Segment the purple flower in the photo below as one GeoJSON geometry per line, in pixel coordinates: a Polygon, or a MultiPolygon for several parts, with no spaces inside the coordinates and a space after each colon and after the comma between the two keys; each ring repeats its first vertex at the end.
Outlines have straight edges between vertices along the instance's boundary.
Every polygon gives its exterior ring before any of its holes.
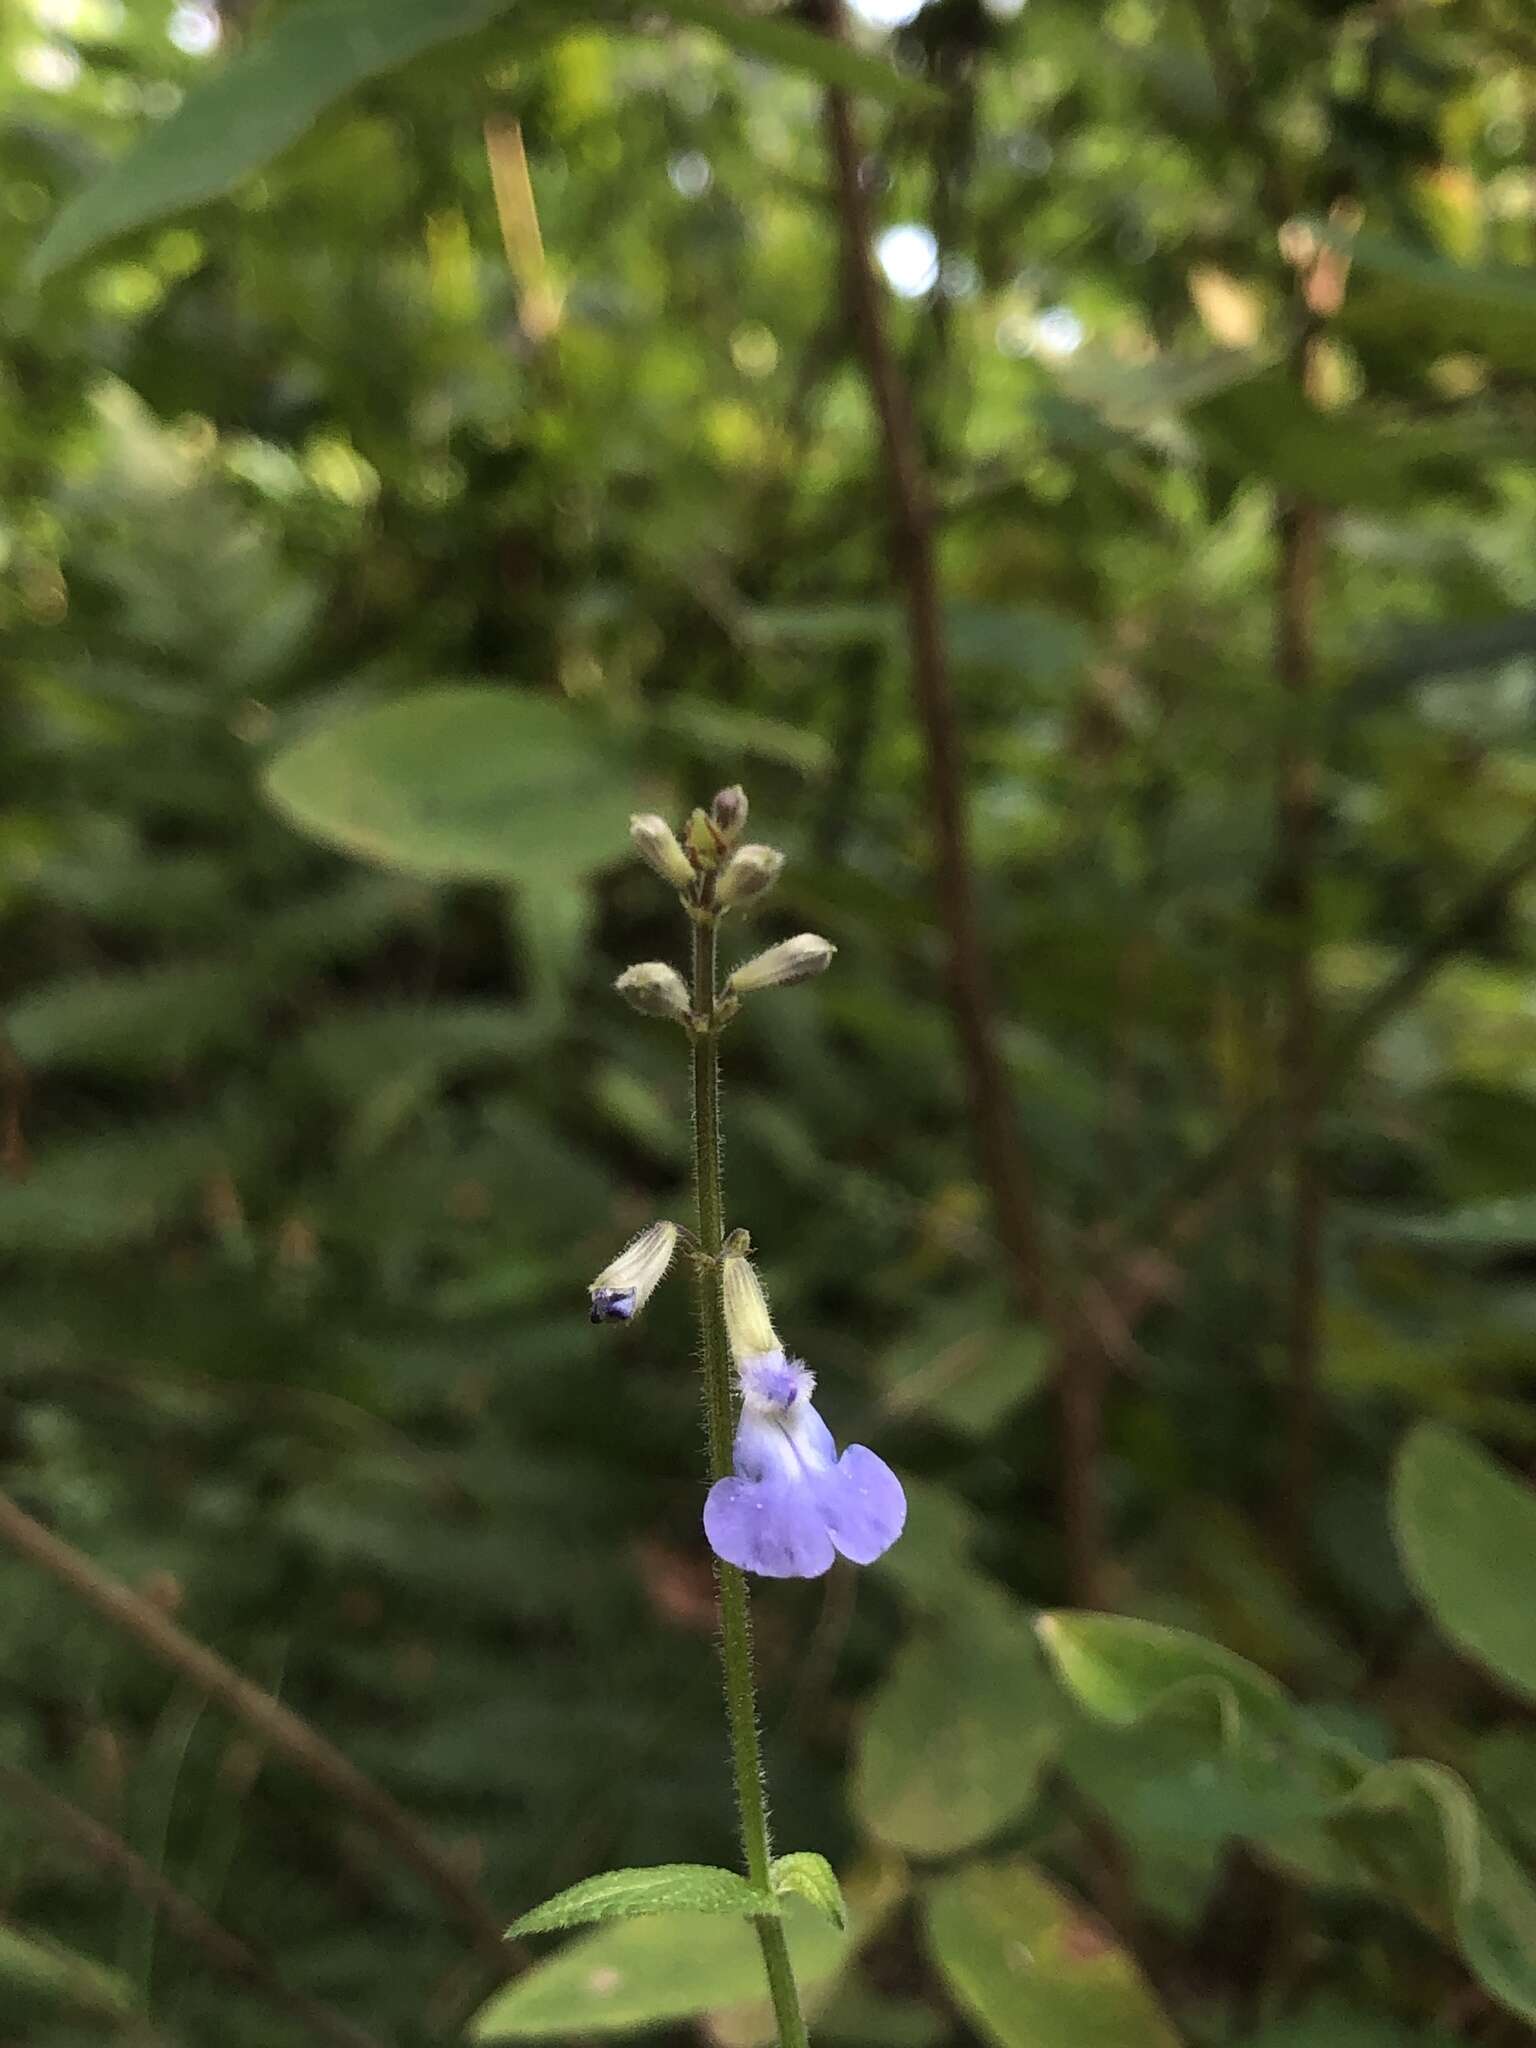
{"type": "Polygon", "coordinates": [[[803,1365],[778,1350],[741,1360],[739,1373],[744,1403],[734,1447],[734,1475],[713,1484],[704,1507],[704,1529],[713,1550],[725,1561],[762,1576],[812,1578],[826,1573],[838,1552],[858,1564],[870,1564],[893,1544],[904,1527],[907,1503],[899,1480],[882,1460],[862,1445],[852,1445],[839,1457],[834,1440],[810,1401],[815,1378],[803,1365]]]}

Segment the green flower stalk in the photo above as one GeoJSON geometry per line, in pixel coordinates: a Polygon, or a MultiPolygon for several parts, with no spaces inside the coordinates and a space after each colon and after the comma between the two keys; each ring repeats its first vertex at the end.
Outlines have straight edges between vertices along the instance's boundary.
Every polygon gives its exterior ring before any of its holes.
{"type": "Polygon", "coordinates": [[[690,817],[681,836],[654,814],[635,818],[630,833],[639,857],[677,891],[693,933],[690,979],[663,962],[642,962],[619,975],[615,988],[636,1010],[682,1024],[690,1041],[696,1238],[663,1222],[640,1234],[590,1286],[594,1322],[629,1322],[664,1275],[679,1238],[687,1243],[695,1280],[710,1484],[702,1522],[716,1559],[720,1655],[742,1853],[748,1882],[766,1906],[754,1919],[782,2048],[807,2048],[808,2039],[777,1899],[758,1725],[747,1576],[816,1577],[829,1570],[837,1553],[863,1565],[881,1555],[901,1532],[907,1507],[900,1483],[883,1461],[862,1445],[838,1448],[812,1403],[814,1375],[782,1350],[742,1230],[727,1234],[721,1168],[719,1038],[746,999],[824,972],[836,950],[825,939],[805,932],[771,947],[721,982],[717,943],[722,918],[771,891],[784,857],[769,846],[740,843],[749,810],[745,792],[732,786],[690,817]]]}

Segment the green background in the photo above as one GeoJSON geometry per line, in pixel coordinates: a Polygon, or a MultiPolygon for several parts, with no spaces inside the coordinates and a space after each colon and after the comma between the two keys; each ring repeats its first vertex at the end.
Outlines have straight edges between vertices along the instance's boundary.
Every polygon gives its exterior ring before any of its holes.
{"type": "MultiPolygon", "coordinates": [[[[591,1329],[584,1287],[633,1231],[687,1207],[686,1044],[612,995],[625,964],[682,955],[687,927],[624,838],[635,807],[673,818],[738,779],[788,870],[726,953],[815,929],[840,949],[824,980],[751,999],[725,1039],[728,1221],[751,1228],[781,1327],[838,1437],[875,1446],[909,1484],[910,1531],[875,1568],[759,1590],[755,1618],[777,1847],[825,1853],[848,1896],[849,1931],[787,1906],[816,2041],[856,2048],[1421,2048],[1525,2041],[1536,2021],[1536,1504],[1523,1476],[1536,1453],[1536,839],[1536,36],[1523,1],[931,1],[830,47],[809,12],[454,2],[13,0],[0,22],[0,1487],[324,1734],[446,1851],[496,1927],[611,1865],[734,1861],[687,1298],[676,1276],[632,1329],[591,1329]],[[1043,1320],[995,1204],[948,967],[955,903],[935,891],[931,737],[914,711],[895,500],[842,287],[825,101],[854,85],[872,228],[927,231],[938,275],[875,280],[931,493],[962,815],[1005,1090],[1002,1154],[1029,1163],[1058,1304],[1043,1320]],[[521,123],[547,267],[507,263],[482,122],[521,123]],[[1103,1507],[1091,1555],[1063,1540],[1074,1480],[1103,1507]],[[1064,1376],[1102,1427],[1063,1440],[1064,1376]]],[[[766,2037],[750,1933],[726,1912],[645,1918],[517,1945],[501,1992],[465,1924],[362,1815],[8,1540],[0,1548],[0,2044],[298,2048],[339,2015],[378,2045],[635,2031],[744,2047],[766,2037]],[[144,1883],[145,1869],[262,1957],[251,1984],[144,1883]]]]}

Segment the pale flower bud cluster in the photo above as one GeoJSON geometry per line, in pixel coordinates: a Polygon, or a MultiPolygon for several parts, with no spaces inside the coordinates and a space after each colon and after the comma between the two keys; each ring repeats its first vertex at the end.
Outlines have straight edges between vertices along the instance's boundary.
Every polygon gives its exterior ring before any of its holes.
{"type": "MultiPolygon", "coordinates": [[[[662,816],[646,812],[630,818],[630,839],[637,853],[658,876],[676,889],[691,920],[709,926],[731,911],[749,906],[772,890],[785,865],[783,853],[765,843],[741,843],[750,810],[746,794],[738,784],[718,791],[709,809],[694,808],[679,836],[662,816]]],[[[693,1031],[712,1032],[732,1020],[743,997],[767,988],[792,985],[823,972],[836,948],[816,934],[803,933],[771,947],[734,970],[714,1000],[706,989],[697,1015],[682,975],[662,961],[645,961],[630,967],[615,981],[618,992],[639,1012],[678,1022],[693,1031]]]]}

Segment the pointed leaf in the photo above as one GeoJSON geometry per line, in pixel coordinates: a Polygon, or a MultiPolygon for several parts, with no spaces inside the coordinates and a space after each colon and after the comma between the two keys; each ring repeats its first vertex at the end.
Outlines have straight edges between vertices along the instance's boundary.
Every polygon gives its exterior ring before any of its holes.
{"type": "Polygon", "coordinates": [[[840,1930],[846,1927],[847,1917],[840,1885],[834,1872],[825,1858],[816,1852],[794,1852],[774,1859],[769,1873],[775,1895],[797,1894],[807,1900],[840,1930]]]}
{"type": "Polygon", "coordinates": [[[691,1864],[672,1864],[605,1872],[568,1888],[517,1920],[508,1932],[515,1936],[566,1929],[581,1924],[669,1912],[735,1915],[739,1917],[776,1917],[781,1910],[776,1900],[759,1893],[744,1877],[723,1868],[691,1864]]]}

